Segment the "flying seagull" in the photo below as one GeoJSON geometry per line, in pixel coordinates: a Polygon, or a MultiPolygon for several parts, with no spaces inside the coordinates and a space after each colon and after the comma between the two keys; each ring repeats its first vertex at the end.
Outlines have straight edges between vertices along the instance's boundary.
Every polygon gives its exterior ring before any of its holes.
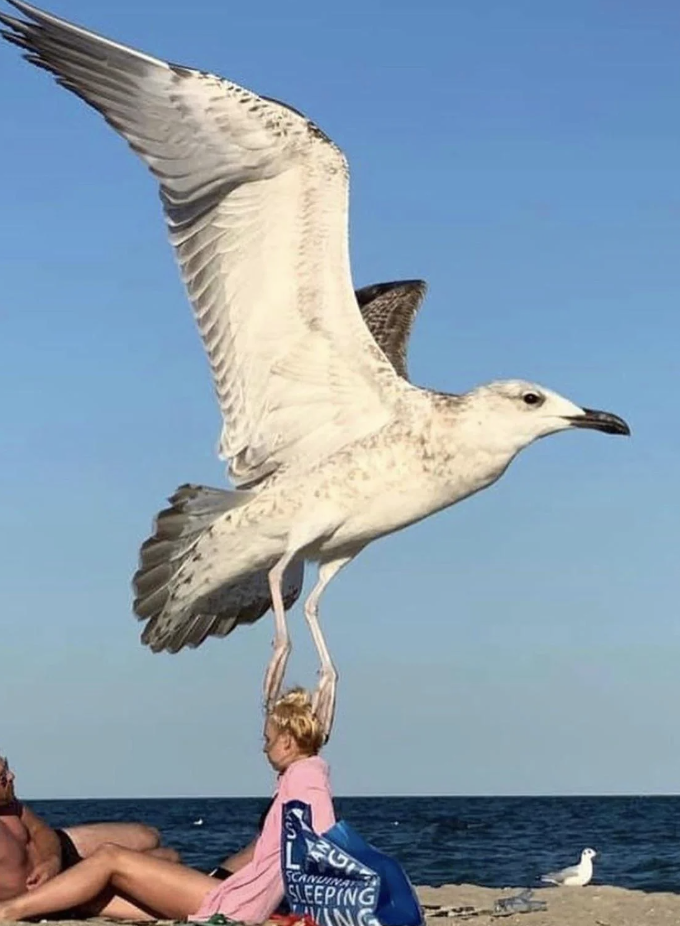
{"type": "Polygon", "coordinates": [[[541,881],[561,886],[584,886],[588,884],[592,878],[593,874],[593,868],[592,859],[598,854],[591,848],[586,848],[582,851],[580,860],[577,865],[568,867],[559,871],[543,875],[541,881]]]}
{"type": "Polygon", "coordinates": [[[493,382],[457,396],[419,388],[404,378],[405,341],[413,310],[387,290],[364,293],[364,312],[373,299],[381,299],[372,337],[353,289],[348,250],[348,167],[343,153],[322,130],[295,109],[208,73],[168,63],[114,42],[16,0],[8,0],[26,19],[2,15],[4,37],[25,50],[28,61],[53,73],[59,82],[101,113],[157,177],[169,233],[208,356],[223,420],[219,454],[227,461],[233,492],[183,485],[171,499],[171,507],[157,516],[154,535],[143,544],[135,580],[135,613],[147,624],[142,638],[156,649],[196,645],[210,635],[225,635],[237,624],[256,620],[264,605],[274,611],[275,636],[264,685],[266,705],[279,693],[290,648],[285,609],[297,595],[304,560],[319,564],[318,580],[303,606],[321,663],[314,706],[328,736],[333,720],[337,676],[318,621],[319,600],[329,581],[371,541],[412,524],[493,484],[521,450],[540,437],[574,427],[628,435],[628,425],[614,414],[581,407],[544,387],[517,380],[493,382]]]}

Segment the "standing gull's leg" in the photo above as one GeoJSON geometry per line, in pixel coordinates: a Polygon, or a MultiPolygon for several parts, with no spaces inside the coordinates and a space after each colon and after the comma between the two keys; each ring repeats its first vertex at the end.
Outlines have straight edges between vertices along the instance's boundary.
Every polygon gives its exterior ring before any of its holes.
{"type": "Polygon", "coordinates": [[[324,732],[325,742],[329,738],[334,716],[336,695],[337,672],[330,656],[318,619],[318,604],[323,591],[331,580],[353,557],[347,557],[324,563],[320,566],[318,580],[304,604],[304,613],[321,661],[318,686],[314,694],[313,707],[324,732]]]}
{"type": "Polygon", "coordinates": [[[265,675],[264,690],[265,706],[267,710],[274,704],[280,693],[291,646],[286,619],[282,593],[282,585],[284,572],[293,559],[296,551],[288,551],[268,573],[268,578],[275,623],[275,633],[273,643],[273,653],[265,675]]]}

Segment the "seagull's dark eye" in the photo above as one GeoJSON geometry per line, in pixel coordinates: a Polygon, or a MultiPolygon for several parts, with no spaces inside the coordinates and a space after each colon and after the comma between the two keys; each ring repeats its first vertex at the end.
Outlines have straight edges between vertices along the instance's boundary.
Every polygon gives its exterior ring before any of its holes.
{"type": "Polygon", "coordinates": [[[542,396],[535,392],[527,392],[522,397],[525,404],[531,406],[537,406],[542,404],[543,400],[542,396]]]}

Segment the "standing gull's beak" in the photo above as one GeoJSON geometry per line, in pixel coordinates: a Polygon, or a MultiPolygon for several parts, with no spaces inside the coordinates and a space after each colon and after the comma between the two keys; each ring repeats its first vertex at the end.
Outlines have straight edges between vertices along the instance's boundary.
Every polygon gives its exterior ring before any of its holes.
{"type": "Polygon", "coordinates": [[[568,420],[573,427],[599,430],[606,433],[630,436],[630,429],[627,423],[620,417],[612,413],[586,408],[582,408],[583,415],[569,416],[568,420]]]}

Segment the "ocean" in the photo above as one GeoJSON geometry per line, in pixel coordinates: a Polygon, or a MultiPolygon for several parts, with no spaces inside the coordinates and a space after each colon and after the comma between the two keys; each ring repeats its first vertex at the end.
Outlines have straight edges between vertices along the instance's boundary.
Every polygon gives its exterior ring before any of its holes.
{"type": "MultiPolygon", "coordinates": [[[[588,797],[340,797],[335,800],[337,817],[346,819],[366,840],[400,860],[414,884],[472,883],[494,887],[535,886],[541,873],[575,863],[586,845],[597,850],[593,882],[649,891],[680,892],[680,797],[588,797]]],[[[267,806],[267,798],[250,798],[31,801],[30,806],[55,827],[107,820],[137,820],[158,827],[165,843],[179,850],[185,863],[206,870],[253,838],[260,813],[267,806]]]]}

